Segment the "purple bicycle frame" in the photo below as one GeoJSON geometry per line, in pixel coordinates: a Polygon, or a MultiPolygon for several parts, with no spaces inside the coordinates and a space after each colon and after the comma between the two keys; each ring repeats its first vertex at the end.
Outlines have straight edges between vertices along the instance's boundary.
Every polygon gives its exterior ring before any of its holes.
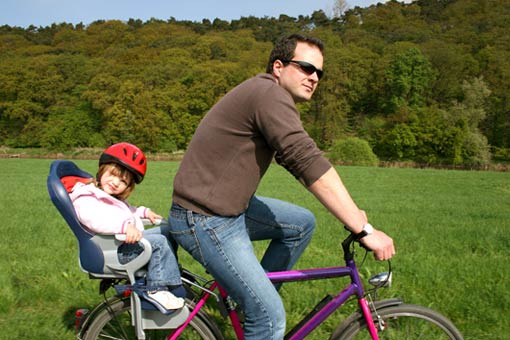
{"type": "MultiPolygon", "coordinates": [[[[368,330],[373,340],[379,340],[377,333],[377,329],[374,324],[368,303],[364,295],[364,290],[354,261],[348,260],[346,266],[343,266],[274,272],[267,273],[268,278],[274,283],[305,281],[316,279],[323,279],[350,276],[351,281],[338,295],[334,297],[293,334],[288,340],[299,340],[303,339],[308,335],[326,319],[337,309],[345,303],[351,296],[356,295],[358,298],[358,303],[365,318],[368,326],[368,330]]],[[[205,292],[192,311],[184,324],[180,326],[168,340],[172,340],[176,339],[204,304],[212,293],[205,292]]],[[[238,340],[244,340],[243,331],[236,312],[233,310],[228,313],[234,330],[238,340]]],[[[218,287],[221,297],[226,298],[227,294],[215,281],[210,288],[210,292],[218,287]]]]}

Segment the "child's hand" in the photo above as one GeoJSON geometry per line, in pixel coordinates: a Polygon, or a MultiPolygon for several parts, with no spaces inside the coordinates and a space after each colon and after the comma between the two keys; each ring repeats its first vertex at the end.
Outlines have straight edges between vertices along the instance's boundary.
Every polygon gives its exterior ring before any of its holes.
{"type": "Polygon", "coordinates": [[[151,221],[152,224],[156,224],[156,220],[161,220],[162,218],[163,217],[157,214],[152,211],[149,211],[147,218],[151,221]]]}
{"type": "Polygon", "coordinates": [[[128,243],[135,243],[141,240],[142,236],[142,232],[136,228],[134,224],[132,223],[131,223],[127,225],[126,230],[126,238],[125,242],[128,243]]]}

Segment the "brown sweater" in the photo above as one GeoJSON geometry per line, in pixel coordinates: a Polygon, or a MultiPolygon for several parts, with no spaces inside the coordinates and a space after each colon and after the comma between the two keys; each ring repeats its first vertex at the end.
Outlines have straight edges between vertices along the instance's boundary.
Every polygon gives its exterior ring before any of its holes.
{"type": "Polygon", "coordinates": [[[273,158],[306,186],[311,185],[332,166],[322,155],[315,143],[304,130],[292,97],[286,90],[277,84],[275,79],[269,74],[260,74],[239,85],[228,93],[208,112],[199,125],[191,141],[174,180],[173,201],[186,209],[207,215],[237,216],[246,210],[250,199],[255,192],[262,177],[271,163],[273,158]]]}

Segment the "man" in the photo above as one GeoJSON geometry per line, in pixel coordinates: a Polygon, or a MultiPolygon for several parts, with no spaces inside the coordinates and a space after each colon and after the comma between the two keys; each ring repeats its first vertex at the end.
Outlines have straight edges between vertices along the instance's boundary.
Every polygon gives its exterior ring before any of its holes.
{"type": "Polygon", "coordinates": [[[308,210],[286,202],[254,195],[260,180],[274,158],[312,192],[328,210],[353,232],[367,234],[361,241],[373,251],[376,258],[382,260],[392,257],[394,253],[393,241],[385,234],[369,225],[365,213],[356,206],[337,173],[304,130],[295,103],[310,100],[323,73],[323,43],[317,39],[300,35],[291,35],[276,44],[270,56],[266,74],[260,74],[242,83],[225,95],[206,115],[198,126],[174,180],[173,203],[169,218],[173,235],[179,244],[208,270],[237,302],[245,312],[244,339],[283,339],[285,328],[285,312],[277,290],[264,275],[266,271],[286,270],[291,268],[309,243],[315,227],[315,217],[308,210]],[[260,263],[254,255],[250,240],[270,239],[271,242],[260,263]]]}

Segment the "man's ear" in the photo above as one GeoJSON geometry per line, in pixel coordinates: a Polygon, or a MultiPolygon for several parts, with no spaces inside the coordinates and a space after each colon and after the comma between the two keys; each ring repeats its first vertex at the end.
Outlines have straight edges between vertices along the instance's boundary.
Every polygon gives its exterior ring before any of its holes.
{"type": "Polygon", "coordinates": [[[273,76],[278,80],[280,77],[281,72],[285,65],[279,60],[275,60],[273,63],[272,72],[273,76]]]}

